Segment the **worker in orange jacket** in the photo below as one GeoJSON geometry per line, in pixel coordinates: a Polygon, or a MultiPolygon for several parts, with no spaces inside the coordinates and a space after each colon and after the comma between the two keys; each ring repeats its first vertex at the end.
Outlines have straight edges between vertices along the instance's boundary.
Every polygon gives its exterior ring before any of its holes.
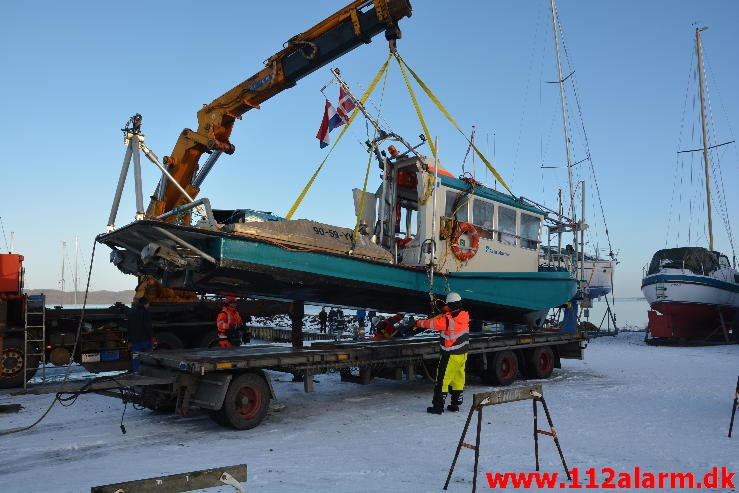
{"type": "Polygon", "coordinates": [[[238,330],[244,323],[242,318],[236,307],[237,306],[236,299],[229,295],[225,300],[222,308],[217,317],[218,342],[220,347],[234,347],[233,341],[240,345],[240,341],[241,337],[238,330]]]}
{"type": "Polygon", "coordinates": [[[391,338],[397,335],[398,330],[396,324],[401,321],[404,317],[404,313],[398,313],[389,318],[384,320],[380,320],[377,324],[375,328],[375,339],[387,338],[391,338]]]}
{"type": "Polygon", "coordinates": [[[465,371],[469,342],[469,313],[463,309],[460,294],[451,291],[447,296],[441,314],[433,318],[416,322],[416,326],[426,329],[436,330],[440,332],[440,343],[441,355],[437,369],[436,382],[432,402],[432,406],[427,408],[427,412],[434,414],[443,414],[447,390],[451,395],[451,402],[446,409],[453,412],[458,412],[463,402],[463,392],[465,381],[465,371]]]}

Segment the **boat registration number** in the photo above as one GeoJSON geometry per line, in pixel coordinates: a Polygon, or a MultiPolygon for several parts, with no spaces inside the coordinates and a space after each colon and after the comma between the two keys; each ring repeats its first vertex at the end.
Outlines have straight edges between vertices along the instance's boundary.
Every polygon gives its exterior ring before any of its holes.
{"type": "Polygon", "coordinates": [[[352,236],[348,233],[344,233],[330,229],[325,229],[321,227],[317,227],[313,226],[314,234],[322,236],[327,236],[338,239],[343,238],[341,239],[350,240],[352,236]]]}

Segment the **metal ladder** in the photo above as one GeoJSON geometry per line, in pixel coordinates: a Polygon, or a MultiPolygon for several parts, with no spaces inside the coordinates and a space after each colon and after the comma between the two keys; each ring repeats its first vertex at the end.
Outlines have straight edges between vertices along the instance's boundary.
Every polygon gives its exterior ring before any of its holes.
{"type": "Polygon", "coordinates": [[[36,372],[40,362],[41,376],[42,383],[46,381],[45,366],[46,368],[45,353],[45,348],[46,344],[45,337],[45,294],[38,295],[28,295],[26,299],[25,322],[24,371],[25,375],[24,382],[24,389],[27,389],[28,381],[32,375],[36,372]]]}

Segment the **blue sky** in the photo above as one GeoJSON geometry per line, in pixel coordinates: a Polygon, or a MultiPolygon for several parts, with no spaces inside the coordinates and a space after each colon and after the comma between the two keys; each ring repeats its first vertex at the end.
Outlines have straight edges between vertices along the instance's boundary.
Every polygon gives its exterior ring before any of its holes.
{"type": "MultiPolygon", "coordinates": [[[[154,2],[134,8],[111,2],[28,2],[6,1],[0,21],[0,55],[4,69],[0,80],[2,175],[0,249],[6,250],[13,231],[15,249],[26,257],[27,288],[57,288],[60,282],[62,241],[71,247],[78,236],[83,260],[89,261],[95,235],[104,231],[124,153],[120,129],[133,113],[142,113],[147,145],[161,157],[169,154],[181,129],[196,126],[196,110],[261,69],[263,61],[281,48],[284,42],[345,5],[345,1],[260,3],[246,2],[154,2]]],[[[615,295],[638,297],[642,270],[654,251],[667,245],[706,243],[699,160],[677,162],[676,150],[694,146],[693,83],[689,85],[694,49],[694,25],[709,26],[703,37],[716,131],[714,144],[734,139],[732,125],[739,125],[739,72],[737,61],[739,2],[728,0],[582,1],[560,0],[558,6],[613,247],[619,254],[615,295]]],[[[514,192],[554,207],[558,188],[566,185],[564,170],[539,168],[564,162],[557,86],[546,82],[557,80],[547,0],[453,2],[414,0],[412,18],[403,20],[399,52],[439,97],[465,131],[476,125],[478,145],[487,151],[514,192]]],[[[330,79],[329,67],[338,67],[357,93],[365,89],[388,53],[382,34],[245,115],[231,134],[237,153],[222,158],[200,191],[218,208],[251,207],[284,216],[324,154],[314,137],[324,109],[320,88],[330,79]]],[[[356,121],[295,216],[351,227],[354,223],[350,189],[360,186],[367,160],[361,143],[368,137],[363,121],[356,121]]],[[[397,67],[392,67],[381,103],[379,91],[370,106],[392,129],[414,142],[421,131],[397,67]]],[[[432,135],[438,136],[442,164],[458,175],[467,145],[427,100],[423,102],[432,135]]],[[[136,279],[119,273],[109,264],[107,246],[97,248],[90,289],[131,289],[136,279]]],[[[724,187],[737,184],[737,144],[720,149],[724,187]]],[[[596,197],[588,196],[588,214],[594,233],[590,247],[607,248],[596,197]]],[[[132,186],[129,181],[116,225],[128,223],[135,212],[132,186]]],[[[144,194],[152,193],[159,173],[144,160],[144,194]]],[[[718,216],[714,220],[717,249],[731,252],[718,216]]],[[[736,197],[729,192],[725,201],[731,219],[739,208],[736,197]]],[[[576,159],[583,156],[582,138],[574,136],[576,159]]],[[[478,159],[476,178],[491,183],[478,159]]],[[[371,188],[380,181],[373,167],[371,188]]],[[[335,101],[338,92],[334,86],[328,93],[335,101]]],[[[576,175],[591,173],[582,166],[576,175]]]]}

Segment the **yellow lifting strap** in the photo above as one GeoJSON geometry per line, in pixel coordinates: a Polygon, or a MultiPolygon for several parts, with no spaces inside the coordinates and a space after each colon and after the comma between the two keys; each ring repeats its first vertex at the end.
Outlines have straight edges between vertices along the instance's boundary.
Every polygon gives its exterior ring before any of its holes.
{"type": "MultiPolygon", "coordinates": [[[[365,174],[362,192],[363,192],[360,199],[360,205],[352,237],[352,243],[354,249],[358,236],[359,229],[361,220],[364,213],[365,199],[365,195],[369,176],[371,167],[371,164],[375,148],[375,142],[373,137],[373,142],[368,154],[368,162],[365,174]]],[[[376,130],[375,132],[375,138],[376,136],[376,130]]]]}
{"type": "Polygon", "coordinates": [[[424,121],[422,117],[415,97],[410,87],[405,73],[404,66],[405,66],[422,89],[460,133],[474,150],[494,176],[511,195],[515,195],[497,171],[488,160],[465,134],[453,118],[444,107],[438,99],[396,51],[394,55],[398,63],[411,93],[411,97],[415,106],[425,133],[433,154],[436,158],[436,151],[432,144],[424,121]]]}
{"type": "Polygon", "coordinates": [[[435,160],[437,159],[436,149],[421,111],[416,97],[406,73],[405,69],[401,61],[402,59],[396,50],[395,57],[397,61],[410,95],[425,136],[430,149],[435,160]]]}
{"type": "MultiPolygon", "coordinates": [[[[290,220],[299,206],[334,149],[353,121],[359,110],[358,106],[353,111],[347,122],[343,127],[339,135],[327,154],[314,173],[287,214],[285,219],[290,220]]],[[[380,79],[383,73],[387,70],[392,54],[389,54],[387,59],[381,67],[377,74],[368,88],[360,99],[359,104],[363,105],[369,97],[380,79]]]]}

